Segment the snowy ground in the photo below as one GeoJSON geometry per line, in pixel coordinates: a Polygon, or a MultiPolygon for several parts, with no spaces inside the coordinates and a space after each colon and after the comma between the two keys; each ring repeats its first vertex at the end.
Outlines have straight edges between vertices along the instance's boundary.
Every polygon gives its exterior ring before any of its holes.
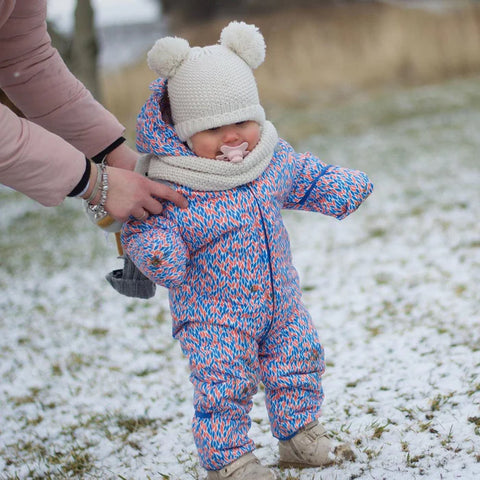
{"type": "MultiPolygon", "coordinates": [[[[375,183],[375,192],[356,214],[342,222],[312,214],[286,213],[296,264],[302,280],[305,298],[326,349],[324,422],[336,441],[351,443],[357,459],[322,470],[278,470],[276,441],[271,438],[261,393],[255,397],[252,432],[261,460],[273,466],[281,480],[406,479],[474,479],[480,476],[480,166],[480,89],[479,78],[362,100],[335,110],[294,112],[277,120],[282,135],[313,122],[318,133],[297,142],[298,149],[315,151],[325,160],[366,170],[375,183]]],[[[115,246],[87,223],[74,199],[55,209],[45,209],[12,192],[0,190],[2,213],[0,220],[0,479],[202,479],[205,472],[198,466],[190,430],[192,392],[185,359],[171,336],[166,292],[160,289],[153,300],[143,301],[120,297],[103,280],[104,273],[121,265],[115,256],[115,246]]]]}

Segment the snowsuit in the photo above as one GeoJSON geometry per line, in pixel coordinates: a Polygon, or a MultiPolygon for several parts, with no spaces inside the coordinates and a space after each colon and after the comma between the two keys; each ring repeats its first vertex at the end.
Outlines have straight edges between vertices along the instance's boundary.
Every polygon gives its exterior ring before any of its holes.
{"type": "MultiPolygon", "coordinates": [[[[279,140],[272,159],[262,174],[252,182],[232,189],[219,191],[195,191],[188,187],[175,185],[176,189],[189,199],[189,209],[183,210],[167,202],[162,216],[151,216],[144,223],[132,220],[123,227],[122,240],[126,252],[143,273],[155,282],[168,288],[173,322],[173,334],[180,342],[184,353],[188,356],[194,388],[194,408],[193,431],[202,466],[213,471],[221,468],[255,448],[248,436],[250,425],[249,413],[259,381],[263,382],[272,432],[277,439],[288,439],[302,427],[319,417],[323,396],[321,377],[324,370],[323,351],[311,319],[302,302],[298,276],[292,262],[288,237],[280,213],[282,208],[315,211],[341,219],[355,210],[373,189],[364,173],[325,164],[311,154],[297,154],[287,142],[279,140]]],[[[142,110],[137,129],[137,148],[158,155],[192,155],[187,147],[181,143],[170,125],[163,121],[159,112],[159,104],[165,84],[157,81],[154,92],[142,110]]]]}

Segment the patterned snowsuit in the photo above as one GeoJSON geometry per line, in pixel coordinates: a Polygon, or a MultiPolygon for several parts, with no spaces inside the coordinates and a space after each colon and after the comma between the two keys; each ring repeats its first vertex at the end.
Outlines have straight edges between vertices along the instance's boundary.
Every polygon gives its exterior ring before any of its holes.
{"type": "MultiPolygon", "coordinates": [[[[201,192],[182,186],[174,187],[189,199],[189,208],[183,210],[167,202],[162,216],[151,216],[145,222],[131,221],[124,226],[122,237],[125,250],[143,273],[155,282],[168,288],[173,322],[173,335],[180,341],[184,353],[188,356],[194,388],[194,408],[193,431],[202,466],[215,471],[255,448],[248,436],[250,425],[249,413],[259,381],[264,383],[266,402],[273,435],[280,439],[289,439],[303,426],[319,417],[323,396],[321,377],[324,370],[323,351],[311,319],[302,302],[298,276],[292,264],[288,235],[281,218],[281,208],[315,211],[341,219],[353,212],[370,193],[373,186],[362,172],[324,164],[311,154],[297,154],[287,142],[279,140],[272,160],[262,175],[250,183],[230,190],[201,192]]],[[[159,81],[152,87],[156,89],[139,115],[137,142],[138,150],[159,155],[192,155],[187,147],[178,140],[171,126],[162,121],[158,108],[165,84],[159,81]]]]}

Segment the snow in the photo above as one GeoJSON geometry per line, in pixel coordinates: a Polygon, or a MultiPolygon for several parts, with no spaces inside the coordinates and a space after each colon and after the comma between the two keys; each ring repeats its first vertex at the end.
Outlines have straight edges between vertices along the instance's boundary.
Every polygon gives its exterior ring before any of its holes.
{"type": "MultiPolygon", "coordinates": [[[[281,132],[288,132],[288,121],[316,121],[322,133],[297,141],[297,151],[311,150],[330,162],[365,170],[375,183],[375,192],[356,213],[341,222],[310,213],[285,212],[295,263],[301,277],[305,302],[317,327],[326,352],[327,370],[324,377],[325,400],[322,420],[337,444],[350,443],[357,458],[322,470],[279,470],[276,442],[271,436],[261,390],[254,398],[251,435],[258,445],[258,456],[275,470],[280,480],[389,479],[477,479],[480,474],[480,195],[480,107],[478,78],[366,99],[330,110],[293,112],[274,120],[281,132]]],[[[104,280],[105,273],[120,266],[113,241],[89,225],[75,199],[49,210],[3,188],[0,224],[0,379],[0,478],[192,479],[206,476],[197,461],[189,426],[193,412],[187,362],[172,337],[166,292],[160,287],[155,298],[145,301],[120,297],[104,280]]]]}

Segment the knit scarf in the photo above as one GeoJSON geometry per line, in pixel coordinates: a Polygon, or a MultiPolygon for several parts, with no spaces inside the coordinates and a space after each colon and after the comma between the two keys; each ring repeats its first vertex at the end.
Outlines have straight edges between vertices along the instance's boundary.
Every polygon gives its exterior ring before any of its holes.
{"type": "Polygon", "coordinates": [[[278,135],[275,128],[271,122],[266,121],[263,126],[260,139],[255,148],[239,163],[235,163],[195,156],[161,156],[149,155],[143,158],[137,171],[148,172],[149,178],[173,182],[200,191],[220,191],[230,189],[251,182],[260,176],[266,168],[271,160],[278,140],[278,135]]]}

